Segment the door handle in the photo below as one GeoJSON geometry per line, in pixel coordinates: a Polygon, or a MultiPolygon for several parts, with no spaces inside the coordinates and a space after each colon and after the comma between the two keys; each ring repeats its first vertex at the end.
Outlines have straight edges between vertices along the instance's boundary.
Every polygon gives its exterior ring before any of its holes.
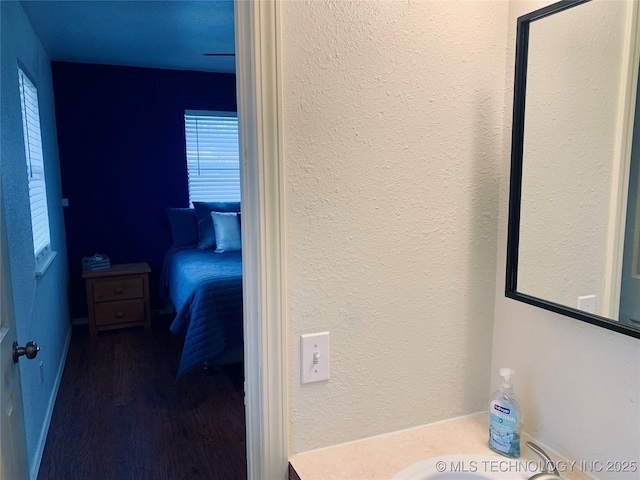
{"type": "Polygon", "coordinates": [[[13,359],[14,363],[18,363],[19,357],[25,355],[29,359],[34,359],[37,355],[41,348],[33,341],[29,341],[24,347],[19,347],[17,341],[14,341],[12,350],[13,354],[13,359]]]}

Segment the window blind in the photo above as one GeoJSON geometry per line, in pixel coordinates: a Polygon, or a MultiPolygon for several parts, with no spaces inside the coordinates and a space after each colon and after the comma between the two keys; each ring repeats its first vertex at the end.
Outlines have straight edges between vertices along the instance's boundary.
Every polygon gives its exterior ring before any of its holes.
{"type": "Polygon", "coordinates": [[[43,153],[37,92],[36,87],[22,69],[18,68],[19,86],[20,92],[24,140],[28,178],[31,217],[34,249],[34,254],[38,260],[50,251],[50,235],[43,153]]]}
{"type": "Polygon", "coordinates": [[[185,131],[189,197],[191,203],[195,201],[240,201],[240,181],[239,158],[238,123],[236,113],[216,112],[186,111],[185,116],[185,131]]]}

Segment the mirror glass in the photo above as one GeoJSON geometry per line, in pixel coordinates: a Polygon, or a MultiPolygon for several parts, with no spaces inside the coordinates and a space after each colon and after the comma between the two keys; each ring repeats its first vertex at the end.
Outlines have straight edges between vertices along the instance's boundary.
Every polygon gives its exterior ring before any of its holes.
{"type": "Polygon", "coordinates": [[[638,183],[640,156],[640,113],[636,114],[638,60],[632,61],[634,35],[628,19],[636,13],[630,2],[583,1],[561,2],[519,18],[516,70],[507,283],[507,296],[640,338],[640,316],[639,233],[638,183]]]}

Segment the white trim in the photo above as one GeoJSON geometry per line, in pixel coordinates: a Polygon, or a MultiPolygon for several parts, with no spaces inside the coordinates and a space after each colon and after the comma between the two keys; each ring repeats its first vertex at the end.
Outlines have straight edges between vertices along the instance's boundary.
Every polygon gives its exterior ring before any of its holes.
{"type": "Polygon", "coordinates": [[[57,251],[47,251],[44,255],[39,257],[36,261],[36,269],[35,274],[37,278],[42,277],[57,255],[57,251]]]}
{"type": "Polygon", "coordinates": [[[638,67],[640,59],[640,4],[636,1],[629,1],[625,36],[628,40],[624,46],[619,98],[618,118],[615,136],[615,149],[613,155],[613,160],[608,232],[607,245],[607,253],[608,259],[605,270],[603,308],[604,316],[618,321],[619,314],[625,227],[628,196],[629,174],[636,102],[636,93],[638,78],[638,67]]]}
{"type": "Polygon", "coordinates": [[[237,112],[225,111],[220,111],[198,110],[185,110],[185,115],[204,116],[215,116],[228,117],[237,118],[237,112]]]}
{"type": "Polygon", "coordinates": [[[9,329],[3,326],[1,327],[0,328],[0,342],[2,342],[2,341],[7,334],[8,334],[9,330],[9,329]]]}
{"type": "MultiPolygon", "coordinates": [[[[640,269],[639,265],[640,249],[640,191],[636,190],[636,197],[635,213],[636,213],[633,225],[634,225],[632,252],[632,260],[631,277],[640,281],[640,269]]],[[[637,189],[640,189],[640,172],[639,177],[636,181],[637,189]]]]}
{"type": "Polygon", "coordinates": [[[236,64],[243,219],[243,268],[246,410],[248,480],[284,479],[288,468],[286,345],[284,235],[282,126],[279,3],[275,0],[252,2],[235,0],[236,64]]]}
{"type": "Polygon", "coordinates": [[[61,381],[63,374],[72,335],[72,329],[70,326],[63,350],[58,371],[54,380],[54,385],[52,390],[44,420],[33,459],[30,469],[30,480],[37,480],[50,425],[61,381]]]}
{"type": "Polygon", "coordinates": [[[88,317],[79,317],[81,318],[76,318],[71,320],[72,325],[75,326],[88,325],[88,317]]]}

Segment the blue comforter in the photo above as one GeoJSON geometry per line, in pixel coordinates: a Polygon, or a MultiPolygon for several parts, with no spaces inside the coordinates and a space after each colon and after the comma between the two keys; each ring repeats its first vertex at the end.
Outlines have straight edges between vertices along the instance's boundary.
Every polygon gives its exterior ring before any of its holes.
{"type": "Polygon", "coordinates": [[[166,254],[161,281],[161,296],[169,296],[176,310],[177,314],[170,328],[173,333],[186,338],[178,372],[178,378],[193,368],[202,364],[206,361],[213,365],[242,360],[242,271],[241,252],[216,253],[212,250],[200,250],[195,249],[171,250],[166,254]]]}

